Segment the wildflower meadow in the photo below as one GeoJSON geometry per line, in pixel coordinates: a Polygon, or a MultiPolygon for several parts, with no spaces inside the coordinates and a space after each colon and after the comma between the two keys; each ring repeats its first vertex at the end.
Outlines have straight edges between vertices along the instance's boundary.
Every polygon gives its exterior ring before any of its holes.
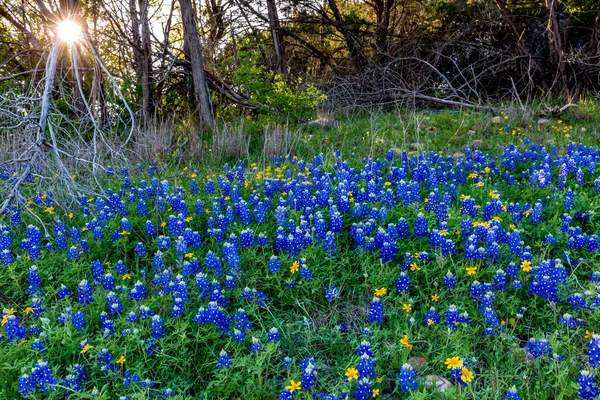
{"type": "MultiPolygon", "coordinates": [[[[275,157],[262,165],[240,161],[222,165],[216,173],[158,163],[106,169],[104,196],[80,197],[77,206],[65,211],[49,191],[36,193],[27,204],[11,205],[0,226],[0,398],[5,399],[362,399],[593,399],[599,396],[600,366],[600,187],[600,148],[576,143],[545,145],[512,134],[499,152],[466,148],[454,157],[429,150],[412,154],[392,150],[372,158],[336,151],[305,157],[275,157]]],[[[2,171],[4,181],[11,179],[11,171],[2,171]]]]}

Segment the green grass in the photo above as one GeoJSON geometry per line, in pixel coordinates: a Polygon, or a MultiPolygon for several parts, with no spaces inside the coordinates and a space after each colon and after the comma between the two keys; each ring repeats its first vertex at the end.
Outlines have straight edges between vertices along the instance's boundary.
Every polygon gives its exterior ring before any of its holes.
{"type": "MultiPolygon", "coordinates": [[[[157,250],[156,240],[144,234],[145,217],[137,214],[135,201],[127,204],[132,232],[113,242],[111,232],[120,230],[118,215],[103,226],[105,240],[93,241],[91,232],[83,231],[81,236],[89,241],[90,249],[77,260],[68,261],[66,251],[44,251],[38,265],[43,286],[44,321],[23,313],[32,298],[27,293],[29,268],[33,263],[19,247],[25,227],[11,228],[14,254],[21,256],[12,264],[0,267],[0,307],[6,311],[13,308],[25,326],[35,323],[44,331],[45,354],[30,348],[34,335],[15,342],[0,341],[0,399],[18,398],[18,378],[29,371],[39,359],[46,359],[59,382],[76,362],[84,366],[89,377],[82,390],[71,395],[70,399],[160,398],[163,389],[172,388],[175,398],[214,399],[274,399],[291,380],[301,380],[300,360],[313,356],[318,373],[315,391],[353,396],[358,383],[345,379],[344,371],[360,362],[356,351],[362,341],[370,341],[376,364],[372,388],[379,389],[383,398],[501,399],[511,385],[516,385],[523,399],[572,399],[577,397],[577,374],[588,366],[585,332],[599,329],[599,309],[573,311],[566,300],[569,294],[588,291],[598,296],[598,288],[588,280],[600,260],[598,252],[567,249],[567,239],[560,229],[562,214],[597,211],[600,205],[593,183],[598,173],[579,186],[571,175],[568,184],[577,194],[574,211],[567,211],[563,204],[564,189],[530,187],[527,176],[519,177],[531,164],[520,163],[517,171],[511,171],[521,186],[508,185],[501,172],[485,172],[484,164],[476,164],[468,170],[483,177],[484,187],[478,187],[472,179],[458,186],[456,197],[448,208],[448,237],[456,242],[457,255],[445,256],[424,237],[397,241],[398,255],[393,262],[382,264],[378,252],[356,250],[348,228],[359,219],[344,215],[344,230],[337,239],[337,256],[328,255],[321,244],[309,245],[295,258],[280,252],[281,273],[268,273],[267,264],[274,250],[276,200],[290,196],[276,193],[266,223],[249,225],[257,233],[268,233],[269,246],[240,249],[241,267],[237,289],[225,291],[229,304],[224,307],[228,316],[243,307],[254,326],[243,344],[222,336],[213,326],[191,322],[198,309],[208,303],[197,294],[194,275],[186,276],[190,297],[184,317],[170,318],[172,299],[152,285],[152,256],[157,250]],[[513,222],[510,213],[499,213],[502,227],[510,232],[514,223],[526,245],[531,246],[534,267],[542,260],[560,258],[564,252],[586,261],[575,267],[567,265],[568,278],[559,295],[561,302],[553,304],[520,288],[495,292],[494,309],[505,327],[494,336],[483,336],[483,318],[468,292],[472,281],[492,282],[497,270],[519,261],[503,243],[499,262],[464,260],[461,233],[460,195],[470,195],[482,206],[490,200],[490,190],[499,191],[503,205],[514,203],[532,206],[538,198],[546,201],[542,223],[536,226],[527,218],[513,222]],[[126,311],[115,319],[115,335],[103,338],[98,318],[105,309],[106,290],[96,286],[92,305],[78,305],[75,296],[59,301],[56,296],[61,283],[74,292],[82,278],[92,281],[90,264],[99,259],[123,287],[120,298],[126,311]],[[152,337],[149,321],[130,324],[124,319],[142,303],[164,319],[168,335],[158,340],[151,356],[142,341],[152,337]],[[419,263],[420,271],[411,271],[411,292],[398,294],[394,288],[404,253],[428,252],[432,260],[419,263]],[[418,371],[419,388],[407,394],[400,392],[396,381],[402,364],[421,356],[426,362],[418,371]],[[465,359],[476,378],[466,387],[456,384],[443,362],[454,355],[465,359]],[[528,357],[523,347],[529,338],[547,338],[553,351],[563,357],[562,361],[528,357]],[[468,313],[473,323],[453,331],[444,326],[444,313],[452,303],[468,313]],[[368,312],[376,288],[386,287],[384,324],[369,323],[368,312]],[[88,326],[80,332],[69,323],[60,325],[56,318],[68,308],[86,313],[88,326]],[[110,349],[114,361],[125,355],[125,363],[106,375],[98,366],[96,357],[102,348],[110,349]],[[426,375],[438,375],[455,383],[444,393],[437,393],[424,385],[426,375]],[[245,287],[262,291],[270,298],[265,307],[238,298],[245,287]],[[126,296],[136,280],[143,281],[151,294],[139,304],[126,296]],[[302,257],[315,277],[307,281],[290,272],[291,264],[302,257]],[[122,380],[125,370],[156,383],[151,389],[136,382],[126,389],[122,380]],[[558,320],[567,312],[586,321],[586,325],[567,329],[558,320]],[[424,327],[424,316],[433,305],[442,317],[442,324],[424,327]],[[226,350],[232,358],[231,369],[216,369],[220,350],[226,350]],[[118,260],[125,260],[132,279],[124,279],[112,269],[118,260]],[[450,292],[441,281],[449,270],[457,276],[458,285],[450,292]],[[324,288],[334,283],[340,290],[339,300],[327,302],[324,288]],[[275,326],[283,338],[277,343],[267,343],[267,332],[275,326]],[[252,335],[261,339],[263,349],[258,353],[248,352],[252,335]],[[138,241],[145,244],[149,254],[137,258],[134,249],[138,241]],[[93,348],[83,354],[79,343],[86,338],[93,348]],[[543,243],[548,232],[557,238],[556,246],[543,243]],[[402,346],[400,339],[407,334],[413,349],[402,346]],[[294,358],[291,368],[283,368],[283,357],[294,358]],[[464,268],[477,266],[477,273],[470,277],[464,268]],[[120,334],[126,328],[137,329],[124,338],[120,334]],[[516,318],[520,307],[528,307],[522,318],[516,318]],[[413,305],[409,314],[402,308],[407,304],[413,305]],[[297,286],[285,287],[290,278],[297,286]],[[347,330],[338,329],[345,322],[347,330]]],[[[424,145],[420,150],[453,155],[468,146],[498,156],[510,142],[525,150],[524,139],[549,147],[555,145],[561,155],[569,142],[596,145],[600,118],[597,103],[584,102],[540,128],[537,118],[501,114],[501,124],[491,123],[492,113],[461,111],[406,111],[338,116],[333,128],[298,127],[302,137],[297,150],[298,159],[310,161],[315,154],[324,153],[323,171],[334,172],[336,150],[357,171],[363,168],[362,158],[384,159],[388,150],[418,153],[414,142],[424,145]]],[[[188,251],[203,262],[209,249],[221,257],[223,245],[205,234],[210,214],[193,215],[193,206],[199,198],[209,210],[214,197],[232,205],[218,189],[215,196],[203,193],[204,176],[221,173],[221,165],[170,165],[162,177],[174,187],[183,186],[190,217],[189,226],[203,234],[203,248],[188,251]],[[190,194],[191,180],[200,182],[200,194],[190,194]],[[198,178],[189,176],[196,169],[198,178]]],[[[432,189],[422,184],[419,204],[392,206],[378,227],[406,218],[412,231],[417,213],[424,212],[430,219],[430,228],[436,223],[434,214],[426,211],[424,200],[432,189]]],[[[33,204],[30,209],[45,221],[52,235],[43,242],[54,242],[53,225],[55,218],[80,230],[94,218],[74,209],[72,217],[44,213],[45,205],[33,204]]],[[[247,201],[268,164],[258,152],[257,137],[246,165],[257,163],[256,172],[246,169],[249,186],[240,185],[240,195],[247,201]]],[[[147,201],[151,219],[165,236],[168,228],[159,226],[175,211],[158,211],[155,200],[147,201]]],[[[171,247],[163,256],[174,277],[182,272],[182,260],[171,247]]],[[[573,222],[589,235],[598,233],[598,215],[590,212],[590,218],[573,222]]],[[[314,174],[302,177],[296,161],[288,160],[283,164],[296,181],[312,180],[314,174]]],[[[133,187],[153,178],[130,169],[133,187]]],[[[64,387],[31,398],[64,398],[64,387]]],[[[122,183],[119,178],[106,178],[105,187],[117,191],[122,183]]],[[[247,229],[237,218],[226,236],[247,229]]],[[[290,208],[288,218],[298,222],[303,212],[290,208]]],[[[521,271],[519,277],[527,287],[532,275],[521,271]]],[[[27,213],[22,214],[24,223],[40,224],[27,213]]],[[[312,398],[305,389],[296,394],[297,399],[312,398]]],[[[388,166],[384,166],[379,186],[387,178],[388,166]]],[[[208,270],[209,279],[225,280],[208,270]]],[[[362,179],[356,186],[364,189],[368,184],[362,179]]],[[[255,187],[262,197],[264,191],[261,185],[255,187]]]]}

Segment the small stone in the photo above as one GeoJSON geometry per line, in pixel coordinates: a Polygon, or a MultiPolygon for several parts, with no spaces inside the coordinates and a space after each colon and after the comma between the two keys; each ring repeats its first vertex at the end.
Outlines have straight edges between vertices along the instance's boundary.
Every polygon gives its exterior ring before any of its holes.
{"type": "Polygon", "coordinates": [[[426,125],[423,123],[419,123],[418,127],[420,128],[418,129],[422,129],[426,128],[426,125]]]}
{"type": "Polygon", "coordinates": [[[422,143],[416,142],[410,144],[410,148],[418,150],[423,150],[425,147],[426,146],[422,143]]]}
{"type": "Polygon", "coordinates": [[[472,141],[472,146],[473,148],[478,150],[482,148],[483,146],[483,141],[481,139],[477,139],[472,141]]]}
{"type": "Polygon", "coordinates": [[[413,367],[417,372],[421,372],[427,363],[427,359],[423,357],[411,357],[408,359],[408,363],[413,366],[413,367]]]}
{"type": "Polygon", "coordinates": [[[390,151],[393,152],[394,155],[399,157],[400,156],[402,155],[403,151],[402,149],[395,147],[394,148],[390,148],[390,151]]]}
{"type": "Polygon", "coordinates": [[[492,118],[491,119],[491,123],[496,124],[501,124],[503,121],[501,117],[500,116],[496,116],[492,118]]]}
{"type": "Polygon", "coordinates": [[[580,130],[581,133],[585,133],[587,132],[587,128],[583,127],[581,127],[580,130]]]}
{"type": "Polygon", "coordinates": [[[476,131],[472,130],[468,130],[467,133],[469,135],[473,135],[477,133],[476,131]]]}
{"type": "Polygon", "coordinates": [[[479,131],[481,128],[480,124],[477,123],[473,125],[470,129],[473,131],[479,131]]]}
{"type": "Polygon", "coordinates": [[[544,118],[542,118],[538,120],[537,124],[543,126],[549,125],[551,124],[551,120],[544,118]]]}
{"type": "Polygon", "coordinates": [[[426,377],[425,386],[432,388],[438,392],[442,393],[451,388],[452,387],[452,383],[446,379],[442,377],[435,375],[427,375],[426,377]]]}
{"type": "Polygon", "coordinates": [[[323,129],[337,128],[338,123],[334,118],[327,116],[322,116],[317,119],[318,120],[309,121],[307,125],[314,126],[323,129]]]}

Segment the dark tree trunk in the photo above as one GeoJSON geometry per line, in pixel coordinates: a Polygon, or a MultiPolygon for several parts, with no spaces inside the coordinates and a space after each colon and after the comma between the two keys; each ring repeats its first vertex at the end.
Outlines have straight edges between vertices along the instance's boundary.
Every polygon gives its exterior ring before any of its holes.
{"type": "Polygon", "coordinates": [[[276,68],[277,72],[287,78],[287,60],[285,50],[284,42],[279,19],[277,8],[275,0],[267,0],[267,8],[269,21],[269,25],[273,42],[274,53],[276,60],[276,68]]]}
{"type": "Polygon", "coordinates": [[[367,63],[366,58],[360,46],[356,43],[355,39],[348,28],[343,18],[335,0],[328,0],[328,4],[333,13],[336,24],[343,37],[354,65],[357,71],[362,70],[367,63]]]}
{"type": "Polygon", "coordinates": [[[143,99],[143,112],[145,124],[154,116],[155,109],[154,104],[152,76],[153,75],[152,66],[151,39],[151,32],[149,24],[148,4],[148,0],[139,0],[139,7],[141,27],[141,62],[142,66],[141,71],[141,79],[143,99]]]}
{"type": "Polygon", "coordinates": [[[181,10],[184,33],[184,39],[187,43],[190,57],[196,102],[196,113],[200,123],[205,126],[210,128],[214,127],[214,123],[206,79],[205,75],[200,41],[198,35],[194,11],[192,5],[191,0],[179,0],[181,10]]]}

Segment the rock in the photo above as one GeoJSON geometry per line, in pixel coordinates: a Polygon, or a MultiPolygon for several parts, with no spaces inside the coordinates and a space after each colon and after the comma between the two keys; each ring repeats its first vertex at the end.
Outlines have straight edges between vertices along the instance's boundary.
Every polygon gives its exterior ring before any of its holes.
{"type": "Polygon", "coordinates": [[[446,379],[442,377],[435,375],[427,375],[426,377],[425,386],[432,388],[438,392],[442,393],[452,387],[452,383],[446,379]]]}
{"type": "Polygon", "coordinates": [[[310,126],[315,126],[319,128],[326,129],[333,128],[337,127],[338,123],[334,118],[324,116],[317,119],[318,120],[309,121],[308,124],[310,126]]]}
{"type": "Polygon", "coordinates": [[[473,125],[470,129],[470,130],[475,131],[479,131],[481,128],[480,124],[477,123],[473,125]]]}
{"type": "Polygon", "coordinates": [[[581,127],[580,130],[581,133],[585,133],[587,132],[587,128],[583,127],[581,127]]]}
{"type": "Polygon", "coordinates": [[[413,366],[416,372],[421,372],[427,363],[427,359],[423,357],[411,357],[408,359],[408,363],[413,366]]]}
{"type": "Polygon", "coordinates": [[[483,145],[483,141],[480,139],[475,139],[477,140],[473,140],[471,145],[473,149],[479,150],[482,149],[483,145]]]}
{"type": "Polygon", "coordinates": [[[498,116],[494,116],[496,117],[491,118],[491,123],[496,124],[501,124],[503,122],[502,117],[498,116]]]}
{"type": "Polygon", "coordinates": [[[395,147],[394,148],[390,148],[390,151],[392,151],[396,157],[400,157],[402,155],[403,151],[402,149],[395,147]]]}
{"type": "Polygon", "coordinates": [[[427,127],[426,126],[424,123],[419,123],[418,127],[419,129],[423,129],[427,127]]]}
{"type": "Polygon", "coordinates": [[[472,130],[468,130],[467,133],[469,135],[473,135],[477,133],[476,131],[472,130]]]}
{"type": "Polygon", "coordinates": [[[542,118],[537,121],[538,126],[539,125],[544,126],[551,124],[551,120],[544,118],[542,118]]]}
{"type": "Polygon", "coordinates": [[[418,150],[423,150],[425,147],[426,146],[422,143],[416,142],[410,144],[410,148],[418,150]]]}

